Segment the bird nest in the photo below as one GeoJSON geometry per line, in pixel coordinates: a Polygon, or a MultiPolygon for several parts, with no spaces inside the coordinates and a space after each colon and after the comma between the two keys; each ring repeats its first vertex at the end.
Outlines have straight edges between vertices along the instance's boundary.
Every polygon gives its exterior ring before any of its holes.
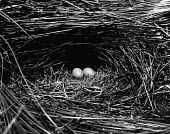
{"type": "Polygon", "coordinates": [[[0,1],[0,25],[1,73],[0,107],[1,112],[0,121],[0,130],[3,134],[33,133],[39,134],[44,133],[50,134],[55,133],[72,133],[77,134],[92,133],[99,133],[103,134],[112,133],[170,133],[169,127],[170,109],[169,105],[170,89],[169,82],[170,78],[169,53],[169,17],[168,19],[169,9],[166,3],[161,10],[156,10],[153,2],[132,1],[100,0],[88,0],[72,1],[68,0],[50,1],[29,0],[25,1],[11,1],[0,1]],[[88,76],[78,79],[72,76],[72,70],[77,67],[82,68],[89,67],[95,69],[95,75],[91,77],[88,76]]]}

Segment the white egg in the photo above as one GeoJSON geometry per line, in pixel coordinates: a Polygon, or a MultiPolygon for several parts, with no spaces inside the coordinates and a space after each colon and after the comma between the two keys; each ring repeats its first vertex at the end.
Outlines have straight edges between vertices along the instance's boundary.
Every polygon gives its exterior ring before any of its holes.
{"type": "Polygon", "coordinates": [[[91,68],[88,67],[83,69],[83,73],[86,77],[87,76],[93,77],[95,75],[95,71],[91,68]]]}
{"type": "Polygon", "coordinates": [[[72,72],[73,77],[78,78],[79,78],[79,79],[83,77],[83,71],[79,68],[74,68],[72,72]]]}

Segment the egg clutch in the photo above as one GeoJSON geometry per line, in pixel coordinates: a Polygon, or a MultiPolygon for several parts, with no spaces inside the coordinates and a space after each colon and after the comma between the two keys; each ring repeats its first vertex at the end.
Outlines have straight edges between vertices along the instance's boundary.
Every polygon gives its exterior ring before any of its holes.
{"type": "Polygon", "coordinates": [[[83,76],[89,77],[93,77],[95,75],[95,71],[91,68],[87,67],[88,68],[84,68],[83,70],[79,68],[74,68],[72,72],[73,77],[79,79],[83,78],[83,76]]]}

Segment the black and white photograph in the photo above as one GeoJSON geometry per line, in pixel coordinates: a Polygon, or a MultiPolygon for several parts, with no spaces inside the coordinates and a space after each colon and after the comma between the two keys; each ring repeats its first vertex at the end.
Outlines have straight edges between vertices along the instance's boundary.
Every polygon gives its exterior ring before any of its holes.
{"type": "Polygon", "coordinates": [[[0,134],[170,134],[170,0],[0,0],[0,134]]]}

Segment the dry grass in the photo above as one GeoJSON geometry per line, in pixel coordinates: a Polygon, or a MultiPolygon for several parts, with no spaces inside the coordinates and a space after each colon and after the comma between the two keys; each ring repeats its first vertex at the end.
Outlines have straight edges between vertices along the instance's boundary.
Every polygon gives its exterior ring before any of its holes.
{"type": "Polygon", "coordinates": [[[160,12],[152,11],[154,3],[148,2],[137,2],[129,1],[125,2],[112,0],[113,1],[92,1],[88,0],[74,1],[65,0],[57,1],[38,2],[32,1],[16,1],[10,0],[9,3],[0,2],[0,22],[2,30],[0,34],[1,62],[0,114],[0,131],[4,134],[33,133],[38,134],[45,133],[50,134],[57,133],[66,134],[64,133],[83,134],[87,133],[94,134],[100,133],[103,134],[117,133],[121,134],[128,133],[170,133],[169,126],[170,112],[169,97],[170,90],[169,81],[170,66],[169,59],[169,19],[168,17],[169,11],[168,7],[160,12]],[[95,61],[101,61],[105,63],[103,66],[98,66],[93,60],[93,64],[97,65],[96,73],[94,77],[85,77],[81,79],[76,79],[72,77],[71,70],[73,66],[66,68],[61,67],[56,69],[54,65],[59,65],[74,64],[69,57],[69,52],[74,53],[74,49],[81,45],[85,46],[80,52],[86,47],[90,50],[93,49],[92,53],[96,53],[95,61]],[[42,68],[41,74],[33,75],[34,80],[28,80],[26,69],[35,71],[38,68],[42,68]],[[10,73],[10,80],[8,84],[4,84],[5,77],[10,73]],[[57,37],[61,40],[51,40],[52,37],[57,37]],[[71,40],[67,39],[71,36],[71,40]]]}

